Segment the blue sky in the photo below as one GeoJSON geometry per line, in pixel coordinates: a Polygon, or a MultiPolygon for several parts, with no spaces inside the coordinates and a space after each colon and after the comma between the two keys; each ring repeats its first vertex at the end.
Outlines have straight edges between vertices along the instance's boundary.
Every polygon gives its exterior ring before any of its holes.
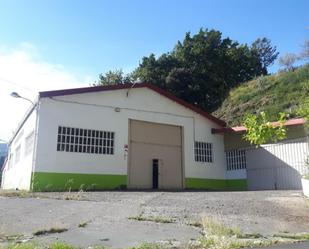
{"type": "MultiPolygon", "coordinates": [[[[79,1],[75,0],[57,1],[59,0],[32,1],[0,0],[0,44],[11,47],[18,46],[21,42],[26,42],[35,46],[43,60],[54,64],[60,64],[68,70],[78,76],[89,75],[96,78],[99,73],[112,69],[121,68],[125,71],[129,71],[135,68],[142,57],[151,53],[158,55],[172,49],[177,40],[181,40],[187,31],[195,32],[201,27],[214,28],[222,31],[223,35],[244,43],[250,43],[257,38],[265,36],[271,39],[281,53],[292,52],[298,52],[303,41],[309,38],[309,9],[309,1],[275,0],[271,1],[259,0],[210,1],[158,0],[154,1],[142,0],[79,1]]],[[[272,70],[277,70],[276,65],[272,70]]]]}
{"type": "MultiPolygon", "coordinates": [[[[6,117],[6,121],[0,125],[0,139],[8,140],[31,103],[10,97],[11,92],[16,91],[21,95],[34,101],[39,91],[75,87],[88,86],[96,80],[99,74],[109,70],[122,69],[127,73],[137,67],[142,57],[153,53],[157,55],[172,50],[178,39],[182,40],[187,30],[196,33],[201,27],[220,30],[226,38],[227,36],[242,43],[250,43],[259,37],[269,37],[282,54],[289,52],[298,53],[305,39],[309,39],[309,1],[275,0],[215,0],[211,1],[203,0],[112,0],[108,1],[100,0],[42,0],[0,0],[0,106],[10,108],[1,108],[1,114],[6,117]]],[[[270,71],[274,72],[279,68],[276,64],[270,71]]]]}

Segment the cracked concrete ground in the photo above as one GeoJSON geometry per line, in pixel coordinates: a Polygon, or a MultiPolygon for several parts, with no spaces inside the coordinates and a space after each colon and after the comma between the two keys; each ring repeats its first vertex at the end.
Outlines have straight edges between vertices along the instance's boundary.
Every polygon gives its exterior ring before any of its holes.
{"type": "Polygon", "coordinates": [[[309,200],[305,198],[297,191],[269,191],[247,192],[124,192],[96,192],[72,193],[68,196],[79,200],[64,200],[69,193],[38,193],[31,197],[22,198],[14,197],[1,197],[0,191],[0,235],[9,235],[20,234],[31,237],[33,232],[43,229],[49,229],[54,227],[67,228],[67,232],[40,236],[36,236],[32,239],[44,242],[65,241],[77,246],[102,245],[120,248],[138,245],[143,242],[174,241],[185,243],[192,239],[197,239],[200,235],[200,229],[189,224],[200,222],[203,217],[216,219],[228,226],[240,228],[244,233],[260,233],[264,235],[269,235],[280,232],[309,232],[309,200]],[[175,223],[156,223],[152,221],[138,221],[127,218],[140,215],[147,217],[159,217],[167,219],[172,219],[175,223]],[[88,222],[84,228],[77,225],[84,222],[88,222]]]}

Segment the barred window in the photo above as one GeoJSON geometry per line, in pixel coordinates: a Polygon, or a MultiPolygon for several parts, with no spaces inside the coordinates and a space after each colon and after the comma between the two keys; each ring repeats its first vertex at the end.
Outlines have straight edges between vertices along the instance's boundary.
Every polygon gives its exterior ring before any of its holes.
{"type": "Polygon", "coordinates": [[[25,156],[30,154],[32,152],[34,145],[34,131],[32,131],[25,139],[25,156]]]}
{"type": "Polygon", "coordinates": [[[114,132],[85,129],[77,128],[70,127],[58,126],[57,149],[57,151],[76,152],[80,153],[103,154],[114,154],[114,132]]]}
{"type": "Polygon", "coordinates": [[[200,162],[208,162],[212,163],[213,161],[212,144],[210,143],[195,141],[195,161],[200,162]]]}
{"type": "Polygon", "coordinates": [[[244,150],[229,150],[231,151],[226,151],[227,169],[228,170],[233,170],[246,169],[246,151],[244,150]]]}

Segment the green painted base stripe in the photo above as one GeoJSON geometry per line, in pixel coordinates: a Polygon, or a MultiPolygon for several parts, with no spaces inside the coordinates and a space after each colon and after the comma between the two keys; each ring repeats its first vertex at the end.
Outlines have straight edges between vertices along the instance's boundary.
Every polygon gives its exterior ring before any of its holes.
{"type": "Polygon", "coordinates": [[[229,179],[231,180],[226,180],[227,188],[227,190],[247,190],[247,179],[232,179],[234,180],[229,179]]]}
{"type": "Polygon", "coordinates": [[[220,190],[247,190],[247,180],[245,179],[235,179],[231,180],[219,179],[211,179],[191,178],[187,178],[185,179],[186,187],[187,189],[191,189],[220,190]]]}
{"type": "Polygon", "coordinates": [[[224,190],[226,186],[226,184],[225,180],[211,179],[190,178],[189,178],[186,178],[186,188],[191,189],[207,189],[220,190],[224,190]]]}
{"type": "Polygon", "coordinates": [[[126,187],[127,181],[127,175],[112,175],[90,174],[62,173],[34,172],[32,182],[33,180],[32,191],[57,191],[80,190],[102,190],[121,189],[126,187]]]}

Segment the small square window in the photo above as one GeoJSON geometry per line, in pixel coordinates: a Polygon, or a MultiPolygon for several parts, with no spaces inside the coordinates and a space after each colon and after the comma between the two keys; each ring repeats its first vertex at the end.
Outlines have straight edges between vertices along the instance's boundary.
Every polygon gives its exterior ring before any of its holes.
{"type": "Polygon", "coordinates": [[[226,156],[227,168],[228,171],[233,170],[247,169],[246,168],[246,152],[243,148],[242,150],[233,150],[227,151],[225,152],[226,156]]]}
{"type": "Polygon", "coordinates": [[[211,163],[213,162],[212,149],[212,144],[210,143],[195,141],[194,154],[195,152],[195,161],[200,162],[206,162],[211,163]]]}

